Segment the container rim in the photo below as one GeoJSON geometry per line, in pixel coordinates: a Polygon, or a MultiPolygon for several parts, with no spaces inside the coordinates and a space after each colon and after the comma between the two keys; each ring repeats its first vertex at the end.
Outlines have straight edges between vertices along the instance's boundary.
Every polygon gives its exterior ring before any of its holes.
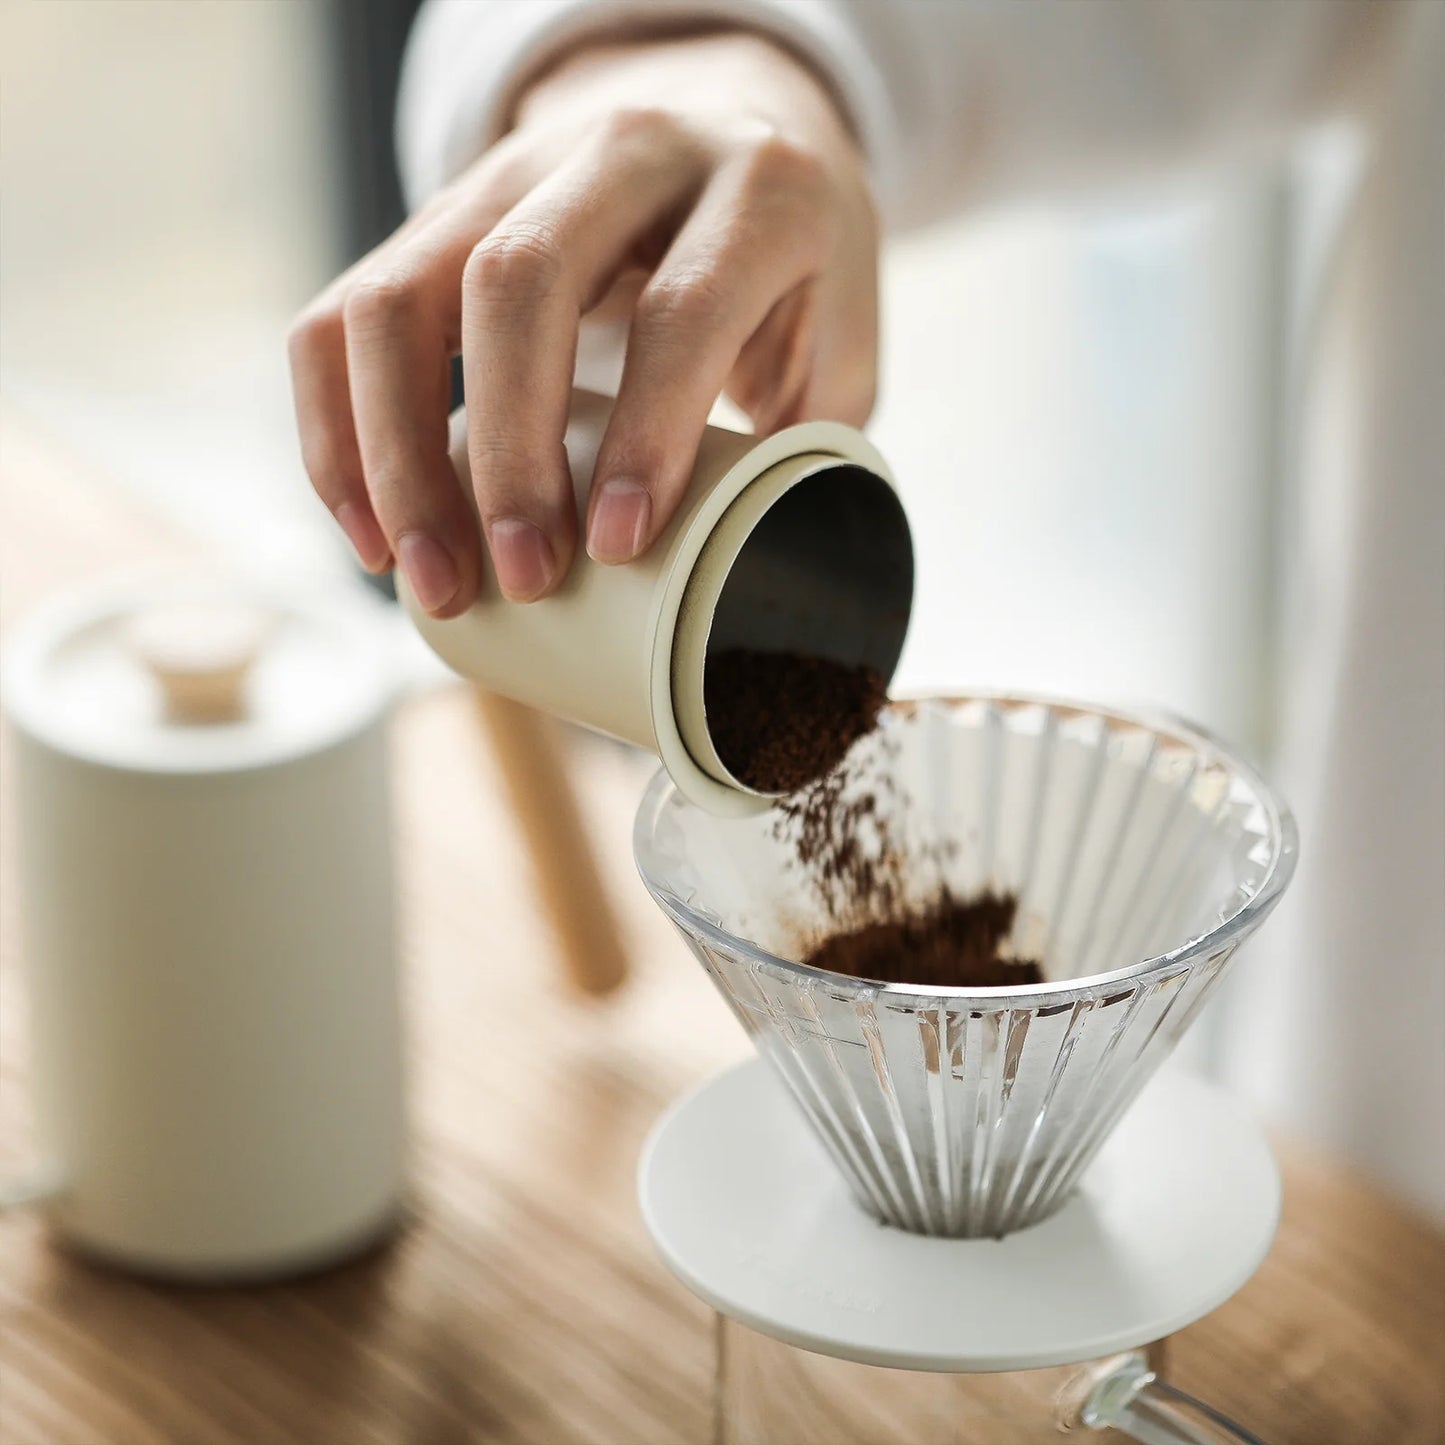
{"type": "Polygon", "coordinates": [[[676,636],[693,572],[715,527],[733,504],[763,476],[777,466],[806,455],[817,455],[822,466],[857,465],[894,487],[892,474],[883,458],[863,434],[840,423],[809,420],[756,440],[733,434],[742,442],[752,441],[703,496],[672,544],[648,619],[650,656],[647,686],[654,749],[673,778],[679,782],[682,795],[717,816],[734,817],[764,813],[774,801],[766,795],[730,787],[709,774],[689,752],[676,709],[673,675],[676,636]]]}
{"type": "Polygon", "coordinates": [[[1165,974],[1239,943],[1255,930],[1276,904],[1293,876],[1298,854],[1298,830],[1291,810],[1261,774],[1208,731],[1163,709],[1111,707],[1041,694],[981,691],[898,699],[888,705],[896,712],[928,705],[956,709],[980,703],[1010,709],[1038,708],[1075,717],[1094,715],[1109,725],[1141,729],[1186,747],[1243,782],[1267,817],[1270,857],[1256,893],[1210,930],[1169,950],[1109,972],[1028,985],[962,991],[940,986],[906,985],[854,977],[787,960],[720,926],[693,907],[693,893],[683,898],[666,880],[666,866],[654,848],[656,826],[663,809],[681,794],[663,770],[653,777],[639,805],[633,829],[634,858],[643,882],[658,905],[685,932],[703,938],[783,976],[787,980],[831,987],[856,998],[864,990],[873,998],[934,1004],[947,1000],[965,1008],[973,1005],[991,1012],[1017,1007],[1032,1009],[1043,1003],[1064,1004],[1093,999],[1103,989],[1165,974]]]}
{"type": "Polygon", "coordinates": [[[882,473],[847,457],[821,452],[802,452],[770,467],[744,489],[715,523],[687,579],[672,641],[672,705],[684,746],[702,771],[734,792],[759,801],[752,811],[759,813],[786,795],[752,787],[737,778],[717,752],[707,720],[705,677],[717,612],[745,549],[767,524],[775,509],[802,487],[835,478],[837,472],[855,473],[891,501],[908,554],[909,607],[888,643],[886,655],[870,658],[891,682],[903,650],[910,620],[914,575],[912,538],[903,504],[892,481],[882,473]]]}

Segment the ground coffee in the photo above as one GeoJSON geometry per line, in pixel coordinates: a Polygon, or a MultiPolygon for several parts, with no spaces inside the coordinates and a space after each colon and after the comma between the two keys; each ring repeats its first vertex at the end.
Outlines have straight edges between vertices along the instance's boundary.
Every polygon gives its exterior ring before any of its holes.
{"type": "Polygon", "coordinates": [[[869,922],[832,934],[813,947],[802,961],[820,969],[890,983],[969,990],[990,987],[1013,987],[1044,982],[1043,972],[1035,961],[1007,959],[999,952],[1012,927],[1017,907],[1016,898],[985,893],[966,903],[943,891],[928,905],[903,912],[900,916],[869,922]]]}
{"type": "Polygon", "coordinates": [[[886,680],[872,669],[790,652],[725,649],[708,657],[704,678],[704,698],[711,739],[721,761],[743,783],[762,792],[786,794],[777,805],[775,835],[790,842],[798,866],[806,870],[832,926],[800,947],[802,961],[820,969],[885,982],[959,989],[1019,986],[1043,981],[1038,963],[1001,956],[1018,908],[1015,897],[985,893],[969,901],[954,897],[942,880],[948,845],[905,848],[891,821],[899,815],[896,775],[889,765],[898,747],[886,734],[873,737],[868,748],[849,751],[877,728],[886,697],[886,680]],[[940,880],[925,903],[916,902],[928,871],[940,880]]]}
{"type": "Polygon", "coordinates": [[[708,656],[704,676],[704,702],[710,736],[719,758],[737,780],[761,792],[791,794],[830,774],[843,760],[853,742],[874,728],[886,695],[886,681],[875,669],[797,653],[726,649],[708,656]]]}
{"type": "MultiPolygon", "coordinates": [[[[875,716],[867,735],[831,772],[777,804],[773,834],[790,845],[797,866],[804,870],[830,924],[800,942],[796,955],[813,967],[883,982],[958,989],[1016,987],[1044,981],[1038,962],[1006,958],[1002,952],[1014,924],[1018,899],[987,892],[969,900],[956,896],[945,882],[953,844],[946,838],[924,842],[902,836],[910,804],[899,795],[898,737],[875,716]]],[[[893,709],[905,721],[907,704],[893,709]]]]}

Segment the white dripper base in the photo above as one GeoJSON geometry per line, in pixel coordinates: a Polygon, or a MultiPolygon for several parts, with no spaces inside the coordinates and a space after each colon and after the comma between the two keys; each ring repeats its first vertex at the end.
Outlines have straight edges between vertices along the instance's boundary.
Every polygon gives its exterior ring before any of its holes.
{"type": "Polygon", "coordinates": [[[717,1310],[758,1331],[805,1350],[890,1368],[962,1373],[1040,1368],[1096,1359],[1160,1340],[1218,1307],[1254,1273],[1271,1245],[1279,1215],[1281,1182],[1259,1125],[1232,1096],[1179,1070],[1167,1070],[1149,1085],[1118,1127],[1070,1200],[1050,1219],[1000,1240],[929,1238],[881,1225],[861,1210],[762,1060],[752,1060],[710,1081],[674,1105],[654,1127],[639,1164],[639,1193],[644,1220],[664,1261],[685,1285],[717,1310]]]}

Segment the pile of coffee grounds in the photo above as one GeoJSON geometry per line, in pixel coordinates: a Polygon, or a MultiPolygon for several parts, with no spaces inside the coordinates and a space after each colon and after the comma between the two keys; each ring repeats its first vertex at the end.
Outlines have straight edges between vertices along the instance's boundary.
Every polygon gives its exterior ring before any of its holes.
{"type": "Polygon", "coordinates": [[[872,668],[791,652],[765,652],[748,649],[725,649],[708,656],[704,676],[704,699],[709,733],[718,757],[737,780],[762,793],[792,794],[833,773],[856,740],[873,729],[886,698],[886,679],[872,668]]]}
{"type": "Polygon", "coordinates": [[[802,961],[816,968],[881,982],[969,991],[977,988],[1016,987],[1045,981],[1037,962],[1003,957],[999,951],[1013,925],[1018,899],[987,892],[965,903],[944,890],[930,904],[834,933],[815,945],[802,961]]]}

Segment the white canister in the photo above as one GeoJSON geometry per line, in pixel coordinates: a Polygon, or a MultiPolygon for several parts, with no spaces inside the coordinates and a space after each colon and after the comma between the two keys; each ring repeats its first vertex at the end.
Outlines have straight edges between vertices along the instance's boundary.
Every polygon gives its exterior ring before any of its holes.
{"type": "Polygon", "coordinates": [[[373,1242],[398,1218],[403,1192],[403,1096],[385,726],[391,685],[375,622],[362,605],[131,580],[73,596],[32,616],[16,630],[5,664],[3,700],[12,733],[25,968],[28,983],[34,1108],[41,1161],[57,1182],[47,1209],[60,1237],[85,1252],[145,1273],[203,1279],[279,1276],[332,1262],[373,1242]]]}
{"type": "MultiPolygon", "coordinates": [[[[424,639],[449,666],[493,692],[614,735],[657,754],[684,796],[715,814],[736,816],[761,811],[772,803],[730,774],[712,744],[704,702],[704,672],[710,648],[746,647],[764,651],[795,651],[871,667],[891,679],[901,654],[911,612],[914,584],[913,546],[908,521],[882,457],[860,433],[842,424],[814,420],[762,438],[708,425],[700,441],[690,481],[672,520],[645,554],[624,567],[599,565],[580,549],[561,587],[542,601],[518,604],[505,598],[489,575],[476,602],[460,617],[440,621],[424,613],[398,572],[398,594],[424,639]]],[[[564,440],[579,515],[584,515],[595,463],[615,403],[611,398],[575,391],[564,440]]],[[[451,460],[464,496],[472,495],[463,411],[452,418],[451,460]]]]}

